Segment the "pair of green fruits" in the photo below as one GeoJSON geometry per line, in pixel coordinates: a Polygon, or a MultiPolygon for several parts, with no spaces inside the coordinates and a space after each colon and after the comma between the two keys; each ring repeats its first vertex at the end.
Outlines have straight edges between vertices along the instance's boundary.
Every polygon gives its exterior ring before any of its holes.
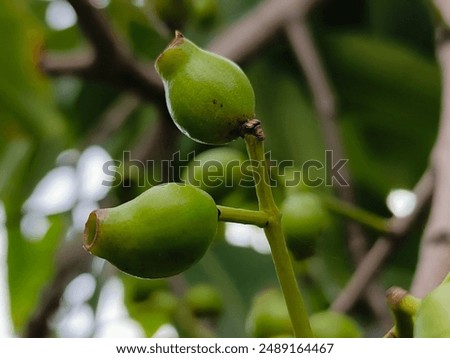
{"type": "MultiPolygon", "coordinates": [[[[218,211],[212,197],[202,190],[189,185],[170,183],[151,188],[136,198],[115,208],[94,210],[87,220],[84,238],[84,246],[91,253],[106,259],[123,271],[132,275],[147,278],[167,277],[184,271],[203,256],[215,235],[218,222],[218,211]]],[[[181,131],[196,141],[211,144],[223,144],[237,138],[240,134],[241,125],[254,117],[254,93],[249,81],[240,68],[229,60],[203,50],[185,38],[180,32],[176,32],[176,38],[158,58],[155,66],[164,83],[167,103],[172,118],[181,131]]]]}
{"type": "Polygon", "coordinates": [[[217,318],[222,314],[224,306],[223,300],[219,291],[216,287],[206,283],[198,283],[188,287],[184,293],[179,297],[174,295],[170,288],[168,280],[164,279],[146,280],[142,280],[123,274],[122,279],[125,289],[125,299],[128,307],[132,309],[133,315],[137,317],[144,312],[162,311],[169,319],[176,309],[181,300],[184,305],[190,310],[195,317],[202,318],[217,318]]]}
{"type": "MultiPolygon", "coordinates": [[[[246,321],[246,326],[247,332],[250,336],[260,338],[292,337],[292,327],[287,308],[281,291],[277,289],[268,289],[256,295],[254,299],[246,321]]],[[[317,338],[358,338],[362,337],[362,331],[359,325],[350,316],[327,310],[314,313],[309,318],[313,334],[317,338]]]]}
{"type": "MultiPolygon", "coordinates": [[[[125,272],[139,277],[150,278],[157,278],[175,275],[189,268],[205,254],[215,235],[218,223],[218,210],[212,197],[205,191],[190,185],[170,183],[151,188],[136,198],[115,208],[94,210],[90,215],[86,224],[84,239],[84,246],[91,253],[106,259],[125,272]]],[[[254,118],[255,100],[253,90],[248,79],[238,66],[226,59],[201,49],[178,32],[175,38],[165,51],[160,55],[156,63],[156,67],[164,82],[168,107],[174,121],[183,132],[196,141],[211,144],[224,144],[242,135],[242,125],[254,118]]],[[[297,197],[288,199],[285,205],[286,216],[285,223],[288,240],[302,230],[313,231],[314,223],[308,215],[304,221],[297,213],[303,212],[304,202],[297,197]]],[[[224,152],[222,148],[222,156],[214,152],[215,157],[223,162],[228,162],[235,154],[224,152]]],[[[314,200],[308,198],[306,206],[310,212],[315,205],[314,200]]],[[[309,243],[300,250],[290,243],[297,252],[309,250],[309,243]]]]}

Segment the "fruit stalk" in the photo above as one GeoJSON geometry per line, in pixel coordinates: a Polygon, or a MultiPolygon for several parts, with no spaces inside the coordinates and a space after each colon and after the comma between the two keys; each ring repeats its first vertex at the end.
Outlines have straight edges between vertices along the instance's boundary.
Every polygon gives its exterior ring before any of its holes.
{"type": "Polygon", "coordinates": [[[413,318],[417,310],[420,303],[420,300],[408,294],[408,292],[401,288],[397,287],[393,287],[387,291],[387,303],[394,317],[395,326],[391,329],[385,337],[408,338],[412,338],[414,329],[414,320],[413,318]]]}
{"type": "Polygon", "coordinates": [[[275,267],[278,278],[286,303],[291,321],[295,337],[313,337],[305,305],[296,280],[291,260],[288,252],[281,225],[281,213],[278,209],[275,203],[269,181],[268,172],[266,166],[264,154],[264,142],[250,133],[244,136],[249,157],[253,162],[252,169],[259,206],[259,210],[265,213],[268,218],[268,222],[264,229],[267,238],[270,246],[275,267]]]}
{"type": "Polygon", "coordinates": [[[269,219],[268,215],[264,211],[259,211],[249,210],[218,205],[217,207],[219,211],[219,221],[240,223],[243,224],[249,224],[257,226],[262,228],[266,227],[269,219]]]}

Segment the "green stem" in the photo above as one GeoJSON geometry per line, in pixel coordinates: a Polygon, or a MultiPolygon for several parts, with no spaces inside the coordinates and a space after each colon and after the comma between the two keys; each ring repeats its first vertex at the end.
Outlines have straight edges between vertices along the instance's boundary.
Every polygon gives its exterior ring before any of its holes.
{"type": "Polygon", "coordinates": [[[370,212],[351,204],[335,198],[324,194],[320,194],[321,198],[329,210],[331,210],[341,215],[345,216],[358,222],[381,232],[385,233],[389,232],[389,227],[388,220],[380,217],[370,212]]]}
{"type": "Polygon", "coordinates": [[[245,224],[251,224],[263,228],[267,225],[269,218],[267,214],[262,211],[258,211],[235,208],[225,206],[217,205],[219,212],[219,221],[240,223],[245,224]]]}
{"type": "Polygon", "coordinates": [[[259,140],[253,135],[245,135],[245,140],[249,157],[252,162],[252,169],[259,206],[259,210],[267,214],[269,220],[264,230],[270,246],[275,267],[290,317],[295,337],[313,337],[307,313],[303,299],[298,287],[291,260],[288,252],[281,225],[281,214],[274,201],[269,181],[264,154],[264,146],[263,141],[259,140]]]}
{"type": "Polygon", "coordinates": [[[402,288],[396,287],[390,288],[387,293],[387,303],[393,315],[395,325],[388,333],[385,337],[409,338],[413,338],[414,322],[414,317],[420,303],[420,300],[414,297],[402,288]]]}

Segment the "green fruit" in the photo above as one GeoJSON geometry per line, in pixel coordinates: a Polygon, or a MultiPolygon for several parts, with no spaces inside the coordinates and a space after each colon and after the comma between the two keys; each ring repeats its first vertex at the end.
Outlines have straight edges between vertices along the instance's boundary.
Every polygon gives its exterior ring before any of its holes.
{"type": "Polygon", "coordinates": [[[207,192],[215,198],[221,198],[235,187],[238,187],[240,179],[242,178],[241,165],[246,159],[241,152],[231,148],[221,147],[208,150],[203,152],[196,157],[183,172],[181,176],[182,180],[207,192]]]}
{"type": "Polygon", "coordinates": [[[200,27],[204,29],[210,29],[214,24],[216,22],[219,8],[217,0],[192,0],[193,12],[194,18],[200,27]]]}
{"type": "Polygon", "coordinates": [[[316,242],[326,225],[327,221],[327,212],[323,207],[320,198],[315,194],[308,192],[298,192],[287,197],[281,206],[283,229],[287,245],[289,249],[297,260],[305,259],[311,256],[315,253],[316,242]]]}
{"type": "Polygon", "coordinates": [[[250,336],[260,338],[288,336],[292,336],[292,328],[289,315],[282,293],[277,289],[269,289],[255,296],[246,322],[246,328],[250,336]]]}
{"type": "Polygon", "coordinates": [[[174,275],[187,269],[202,257],[211,243],[216,231],[218,220],[218,212],[214,201],[207,193],[191,186],[171,183],[153,187],[131,201],[114,208],[96,210],[91,213],[86,224],[84,236],[84,247],[93,254],[106,259],[123,271],[132,275],[147,278],[159,278],[174,275]]]}
{"type": "Polygon", "coordinates": [[[422,301],[417,311],[414,329],[414,338],[450,338],[450,283],[445,282],[439,286],[427,295],[422,301]]]}
{"type": "Polygon", "coordinates": [[[321,311],[323,312],[318,312],[310,316],[310,323],[314,336],[318,338],[358,338],[362,337],[361,327],[351,318],[343,314],[331,311],[321,311]]]}
{"type": "Polygon", "coordinates": [[[255,101],[253,89],[247,77],[237,65],[225,58],[201,49],[183,36],[180,32],[176,32],[176,37],[156,61],[155,66],[164,83],[167,105],[172,118],[181,131],[195,141],[208,144],[224,144],[233,140],[240,136],[242,125],[255,117],[255,101]]]}
{"type": "Polygon", "coordinates": [[[223,309],[223,301],[219,291],[214,287],[210,285],[204,284],[200,284],[189,288],[186,294],[185,299],[186,303],[195,316],[200,317],[218,317],[222,313],[223,309]]]}

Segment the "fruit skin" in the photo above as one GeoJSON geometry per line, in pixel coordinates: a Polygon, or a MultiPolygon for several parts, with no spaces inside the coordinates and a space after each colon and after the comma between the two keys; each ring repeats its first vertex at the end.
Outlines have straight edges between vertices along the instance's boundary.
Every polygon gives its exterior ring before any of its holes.
{"type": "Polygon", "coordinates": [[[422,301],[418,309],[414,326],[414,338],[450,338],[450,283],[445,283],[445,282],[439,286],[427,295],[422,301]]]}
{"type": "Polygon", "coordinates": [[[281,291],[277,289],[269,289],[259,294],[254,298],[246,323],[246,328],[250,336],[258,338],[281,337],[292,336],[292,327],[288,311],[281,291]]]}
{"type": "Polygon", "coordinates": [[[192,186],[170,183],[153,187],[134,199],[115,208],[94,210],[90,215],[86,224],[84,236],[84,248],[96,256],[104,258],[123,271],[132,275],[145,278],[159,278],[174,275],[187,269],[203,256],[215,235],[218,222],[218,213],[214,200],[206,193],[192,186]]]}
{"type": "Polygon", "coordinates": [[[209,193],[213,198],[218,199],[229,193],[233,188],[238,187],[239,182],[242,177],[241,164],[246,160],[243,154],[236,149],[224,147],[220,147],[204,151],[197,156],[195,158],[182,173],[181,179],[185,182],[195,186],[209,193]]]}
{"type": "Polygon", "coordinates": [[[196,316],[201,318],[206,317],[216,318],[222,313],[223,309],[223,301],[219,291],[214,287],[210,285],[204,284],[199,284],[189,288],[185,296],[185,300],[187,305],[194,314],[196,316]]]}
{"type": "Polygon", "coordinates": [[[321,202],[320,198],[312,192],[298,192],[290,195],[285,199],[281,206],[283,231],[286,239],[287,246],[297,260],[305,259],[315,254],[316,241],[327,224],[327,213],[321,202]]]}
{"type": "Polygon", "coordinates": [[[171,116],[175,123],[181,131],[195,141],[207,144],[225,144],[235,139],[241,135],[241,127],[243,123],[255,118],[255,98],[252,86],[243,71],[234,63],[225,58],[199,48],[177,31],[175,39],[171,43],[156,60],[155,67],[162,79],[164,84],[167,105],[171,116]]]}
{"type": "Polygon", "coordinates": [[[316,338],[358,338],[362,337],[361,329],[353,319],[343,314],[331,311],[322,311],[312,314],[310,317],[310,322],[313,333],[316,338]]]}

